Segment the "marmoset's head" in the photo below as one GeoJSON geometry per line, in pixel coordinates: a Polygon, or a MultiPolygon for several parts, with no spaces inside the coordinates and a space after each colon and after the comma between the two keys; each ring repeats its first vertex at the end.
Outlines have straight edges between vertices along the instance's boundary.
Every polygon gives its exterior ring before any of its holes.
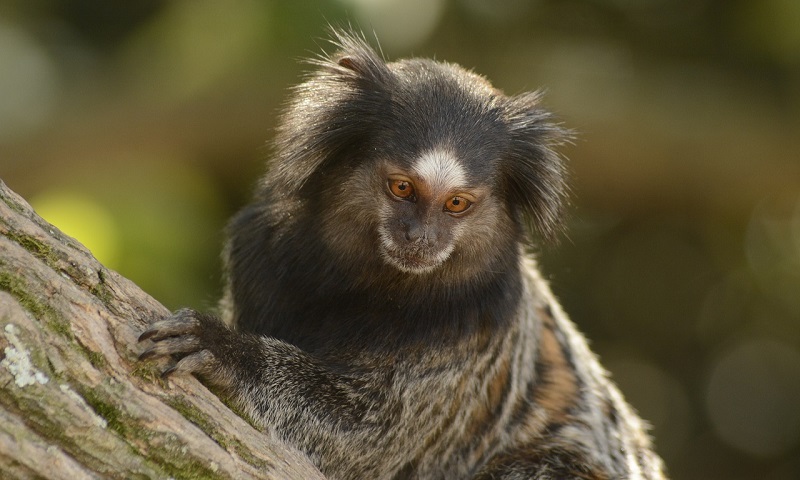
{"type": "Polygon", "coordinates": [[[491,269],[500,255],[517,254],[526,218],[545,238],[553,235],[559,225],[564,194],[564,166],[552,147],[561,143],[565,132],[551,122],[551,115],[539,107],[537,93],[507,96],[490,85],[484,78],[455,65],[417,58],[386,63],[360,37],[338,32],[335,41],[340,50],[333,55],[312,61],[319,68],[296,90],[279,130],[277,159],[269,181],[274,188],[295,196],[318,217],[320,235],[334,254],[353,262],[372,256],[403,273],[418,274],[453,271],[474,273],[491,269]]]}

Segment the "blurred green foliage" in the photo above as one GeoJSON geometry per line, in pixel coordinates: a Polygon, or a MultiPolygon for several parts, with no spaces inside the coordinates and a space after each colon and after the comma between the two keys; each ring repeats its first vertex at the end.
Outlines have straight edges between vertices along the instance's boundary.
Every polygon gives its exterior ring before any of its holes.
{"type": "Polygon", "coordinates": [[[88,245],[102,261],[135,281],[168,306],[213,307],[221,287],[219,257],[225,219],[245,202],[263,169],[280,105],[307,67],[297,60],[327,49],[325,25],[356,25],[377,34],[386,56],[430,55],[475,69],[510,94],[545,87],[547,104],[580,135],[564,153],[570,158],[574,189],[569,235],[559,245],[536,248],[544,268],[567,311],[587,334],[631,402],[653,424],[657,445],[675,479],[800,479],[800,2],[791,0],[451,0],[228,1],[10,0],[0,5],[0,177],[29,200],[50,221],[88,245]]]}

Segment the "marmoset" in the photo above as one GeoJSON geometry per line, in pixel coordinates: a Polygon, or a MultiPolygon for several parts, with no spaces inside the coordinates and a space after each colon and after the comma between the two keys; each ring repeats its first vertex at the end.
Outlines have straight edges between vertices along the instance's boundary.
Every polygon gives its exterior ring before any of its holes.
{"type": "Polygon", "coordinates": [[[386,63],[358,33],[335,31],[336,53],[311,60],[315,70],[292,93],[278,129],[273,160],[252,201],[229,222],[224,259],[227,282],[221,305],[222,319],[186,308],[153,323],[139,338],[154,342],[139,357],[173,359],[164,375],[195,374],[233,401],[256,425],[302,451],[330,479],[665,479],[642,421],[625,401],[554,297],[525,248],[532,238],[552,238],[560,228],[566,188],[564,161],[555,150],[565,140],[565,131],[541,105],[538,93],[507,96],[482,77],[453,64],[415,58],[386,63]]]}

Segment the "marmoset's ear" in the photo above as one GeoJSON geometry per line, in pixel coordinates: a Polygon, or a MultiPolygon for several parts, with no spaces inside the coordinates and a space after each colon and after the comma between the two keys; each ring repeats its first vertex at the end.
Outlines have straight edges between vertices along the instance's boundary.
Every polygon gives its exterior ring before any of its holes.
{"type": "Polygon", "coordinates": [[[502,165],[508,199],[513,205],[517,206],[544,238],[548,240],[554,239],[562,226],[563,209],[567,194],[565,165],[562,158],[554,149],[570,139],[571,133],[553,122],[553,115],[539,106],[540,92],[535,92],[508,98],[505,107],[505,118],[510,137],[510,150],[502,165]]]}
{"type": "Polygon", "coordinates": [[[369,81],[379,84],[384,84],[391,75],[386,63],[367,42],[364,36],[351,31],[340,30],[331,28],[332,38],[331,43],[337,48],[337,52],[327,57],[327,66],[336,73],[355,79],[369,81]]]}

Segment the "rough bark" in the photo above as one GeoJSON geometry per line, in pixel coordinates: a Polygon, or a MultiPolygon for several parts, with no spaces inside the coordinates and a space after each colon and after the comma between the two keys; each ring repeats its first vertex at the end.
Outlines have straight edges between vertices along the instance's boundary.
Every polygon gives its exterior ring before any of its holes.
{"type": "Polygon", "coordinates": [[[37,216],[29,205],[0,181],[0,470],[2,479],[52,478],[57,479],[120,478],[221,478],[314,479],[323,477],[301,454],[286,447],[273,437],[251,426],[193,378],[160,379],[158,365],[135,360],[141,349],[135,339],[151,319],[168,313],[165,308],[127,279],[101,265],[86,248],[37,216]]]}

